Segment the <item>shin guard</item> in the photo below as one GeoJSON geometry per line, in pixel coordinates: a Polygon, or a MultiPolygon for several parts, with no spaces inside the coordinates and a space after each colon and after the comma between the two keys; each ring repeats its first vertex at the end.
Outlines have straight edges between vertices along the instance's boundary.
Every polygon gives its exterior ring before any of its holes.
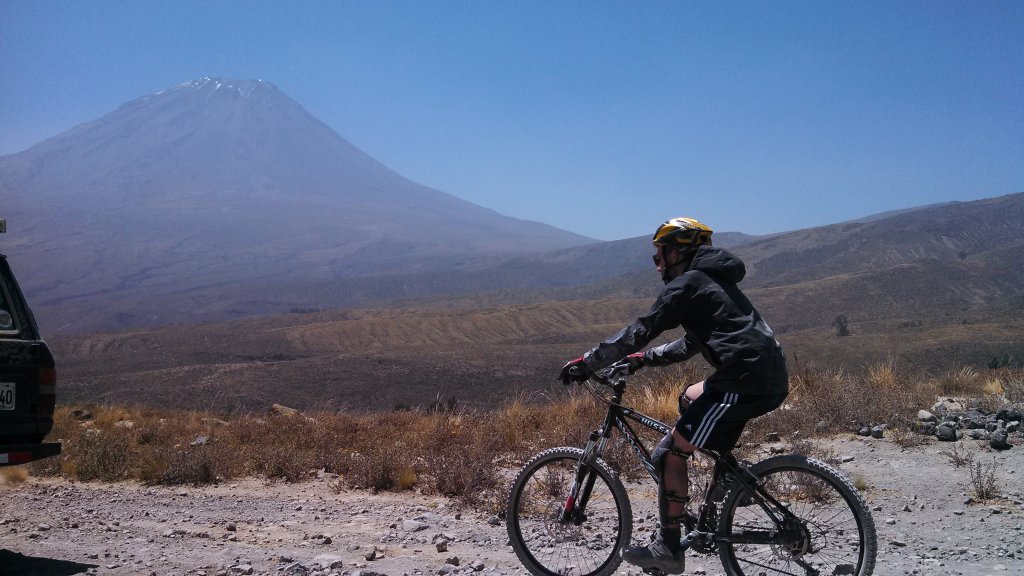
{"type": "Polygon", "coordinates": [[[675,503],[685,505],[689,503],[689,496],[680,496],[677,492],[666,489],[665,474],[665,459],[670,455],[689,460],[691,455],[675,447],[671,431],[659,443],[652,453],[652,458],[660,477],[658,496],[659,518],[662,529],[672,527],[677,530],[685,514],[669,515],[669,503],[675,503]]]}

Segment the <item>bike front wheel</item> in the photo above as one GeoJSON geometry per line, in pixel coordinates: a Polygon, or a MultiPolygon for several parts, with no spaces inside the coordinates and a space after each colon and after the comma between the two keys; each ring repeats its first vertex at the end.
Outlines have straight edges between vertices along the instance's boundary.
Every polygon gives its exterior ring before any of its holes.
{"type": "Polygon", "coordinates": [[[819,460],[798,455],[787,455],[768,459],[752,466],[751,471],[761,480],[763,489],[796,516],[782,527],[770,518],[761,506],[761,497],[754,497],[740,485],[732,488],[723,501],[719,530],[722,535],[735,535],[737,542],[719,544],[720,557],[729,576],[816,575],[871,576],[874,567],[877,548],[875,527],[868,507],[850,481],[832,467],[819,460]],[[746,534],[766,534],[774,531],[787,535],[773,544],[740,542],[746,534]]]}
{"type": "Polygon", "coordinates": [[[511,488],[506,513],[507,529],[513,549],[526,568],[536,576],[606,576],[612,574],[621,562],[620,549],[631,541],[632,511],[624,486],[603,460],[596,460],[584,470],[581,513],[572,518],[565,518],[563,512],[577,476],[583,451],[579,448],[561,447],[546,450],[533,457],[518,474],[511,488]]]}

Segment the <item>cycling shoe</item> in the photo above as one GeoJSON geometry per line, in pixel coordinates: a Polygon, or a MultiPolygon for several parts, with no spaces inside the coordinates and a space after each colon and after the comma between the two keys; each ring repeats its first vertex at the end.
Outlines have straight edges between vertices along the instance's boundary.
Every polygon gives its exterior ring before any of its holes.
{"type": "Polygon", "coordinates": [[[685,553],[682,549],[673,553],[659,535],[652,543],[645,547],[638,546],[625,548],[621,554],[624,561],[645,569],[653,569],[666,574],[682,574],[685,570],[685,553]]]}

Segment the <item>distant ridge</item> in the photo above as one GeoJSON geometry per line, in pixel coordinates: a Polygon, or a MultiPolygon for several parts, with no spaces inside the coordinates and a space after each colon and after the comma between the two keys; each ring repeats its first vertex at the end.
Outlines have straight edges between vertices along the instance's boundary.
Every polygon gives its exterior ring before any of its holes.
{"type": "Polygon", "coordinates": [[[907,208],[888,211],[883,212],[849,220],[841,223],[867,223],[892,217],[898,216],[925,209],[953,206],[962,203],[959,201],[951,201],[907,208]]]}

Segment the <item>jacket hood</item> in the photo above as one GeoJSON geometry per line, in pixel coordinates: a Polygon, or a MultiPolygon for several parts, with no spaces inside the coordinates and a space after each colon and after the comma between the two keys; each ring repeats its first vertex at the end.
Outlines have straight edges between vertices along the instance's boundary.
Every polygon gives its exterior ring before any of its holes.
{"type": "Polygon", "coordinates": [[[723,249],[705,245],[699,247],[688,270],[699,270],[717,279],[735,284],[740,282],[745,277],[745,265],[737,256],[723,249]]]}

